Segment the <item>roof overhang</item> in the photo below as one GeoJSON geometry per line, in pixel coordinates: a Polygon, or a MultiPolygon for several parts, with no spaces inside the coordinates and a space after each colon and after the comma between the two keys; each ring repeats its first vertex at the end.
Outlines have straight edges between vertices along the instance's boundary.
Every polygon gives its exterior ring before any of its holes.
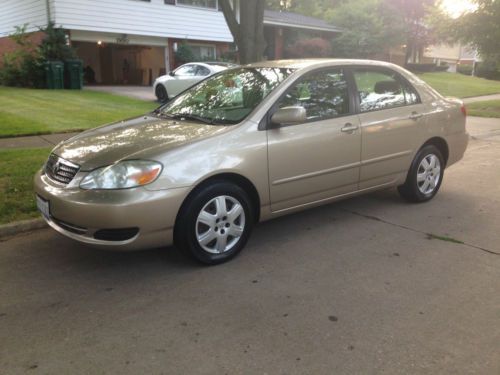
{"type": "Polygon", "coordinates": [[[268,21],[264,19],[264,25],[271,26],[275,26],[291,28],[310,30],[321,31],[333,33],[341,33],[342,31],[343,30],[317,26],[304,25],[298,24],[285,22],[273,21],[268,21]]]}

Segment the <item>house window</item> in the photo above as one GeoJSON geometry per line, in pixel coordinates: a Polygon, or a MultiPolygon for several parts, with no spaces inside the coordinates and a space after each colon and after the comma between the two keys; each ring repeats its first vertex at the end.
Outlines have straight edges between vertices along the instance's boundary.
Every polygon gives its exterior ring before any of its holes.
{"type": "Polygon", "coordinates": [[[191,49],[196,59],[199,61],[215,60],[216,58],[216,50],[215,46],[211,45],[198,45],[188,44],[191,49]]]}
{"type": "Polygon", "coordinates": [[[180,5],[184,5],[188,6],[205,8],[214,9],[214,10],[218,9],[217,5],[217,0],[177,0],[177,4],[180,5]]]}

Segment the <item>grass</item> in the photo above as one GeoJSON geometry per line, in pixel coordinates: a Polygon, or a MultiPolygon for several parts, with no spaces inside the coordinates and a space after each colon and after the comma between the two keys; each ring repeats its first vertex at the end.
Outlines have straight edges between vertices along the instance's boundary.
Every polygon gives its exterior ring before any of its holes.
{"type": "Polygon", "coordinates": [[[472,116],[485,117],[496,118],[500,118],[500,100],[492,100],[488,101],[484,101],[467,104],[467,108],[468,114],[472,116]]]}
{"type": "Polygon", "coordinates": [[[84,130],[112,122],[146,113],[155,108],[157,104],[112,94],[91,91],[49,90],[40,90],[4,87],[0,86],[0,138],[22,135],[35,135],[84,130]]]}
{"type": "Polygon", "coordinates": [[[43,164],[49,155],[50,149],[46,148],[38,148],[34,149],[24,149],[0,150],[0,224],[38,217],[33,189],[33,177],[35,173],[43,164]]]}
{"type": "Polygon", "coordinates": [[[500,93],[500,81],[489,80],[481,78],[473,77],[460,74],[441,72],[435,72],[431,73],[425,73],[418,76],[425,81],[440,93],[445,96],[452,96],[462,98],[494,94],[500,93]]]}

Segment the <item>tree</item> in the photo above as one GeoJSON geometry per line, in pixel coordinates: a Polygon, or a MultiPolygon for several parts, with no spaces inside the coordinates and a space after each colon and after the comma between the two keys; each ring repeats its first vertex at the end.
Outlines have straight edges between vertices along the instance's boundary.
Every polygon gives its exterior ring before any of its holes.
{"type": "Polygon", "coordinates": [[[236,14],[237,10],[229,0],[218,0],[229,28],[233,36],[235,42],[238,47],[240,63],[245,64],[262,60],[263,53],[266,47],[264,35],[264,27],[263,23],[264,15],[264,9],[266,4],[266,0],[247,0],[239,2],[240,10],[239,22],[236,14]]]}
{"type": "Polygon", "coordinates": [[[267,5],[268,9],[287,11],[289,11],[313,17],[324,18],[326,12],[345,2],[345,0],[267,0],[267,5]]]}
{"type": "Polygon", "coordinates": [[[478,7],[475,11],[468,13],[457,19],[455,28],[459,38],[464,42],[473,44],[479,51],[481,55],[488,60],[493,61],[500,61],[500,1],[490,0],[474,0],[478,7]]]}
{"type": "Polygon", "coordinates": [[[75,59],[77,56],[75,50],[71,47],[67,41],[66,32],[62,27],[56,27],[54,23],[50,22],[46,28],[41,28],[40,31],[44,32],[45,36],[39,47],[40,53],[45,61],[75,59]]]}
{"type": "Polygon", "coordinates": [[[424,48],[433,42],[433,35],[432,30],[426,23],[426,17],[430,9],[436,6],[436,0],[383,0],[383,8],[385,11],[385,20],[398,19],[403,27],[403,34],[405,38],[406,50],[405,63],[418,63],[423,53],[424,48]]]}
{"type": "Polygon", "coordinates": [[[325,17],[331,22],[342,29],[342,34],[332,40],[334,56],[349,58],[371,58],[382,51],[386,51],[392,46],[404,43],[403,31],[400,23],[395,18],[389,19],[385,19],[381,7],[382,5],[380,0],[351,0],[345,2],[338,6],[325,12],[325,17]]]}

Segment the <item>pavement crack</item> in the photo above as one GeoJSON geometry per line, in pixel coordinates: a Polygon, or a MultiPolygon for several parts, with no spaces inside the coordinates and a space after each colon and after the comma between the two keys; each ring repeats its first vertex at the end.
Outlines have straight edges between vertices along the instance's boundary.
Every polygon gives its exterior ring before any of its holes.
{"type": "MultiPolygon", "coordinates": [[[[363,214],[359,212],[354,211],[343,208],[339,208],[343,211],[360,217],[362,217],[371,220],[380,222],[416,233],[422,234],[426,236],[430,239],[434,239],[443,240],[444,237],[418,230],[404,225],[391,222],[372,215],[363,214]]],[[[447,239],[444,241],[466,246],[489,254],[500,256],[500,253],[489,249],[462,241],[454,239],[447,239]]]]}
{"type": "Polygon", "coordinates": [[[56,145],[56,143],[55,143],[50,140],[46,138],[42,135],[39,135],[39,139],[40,138],[44,141],[52,145],[56,145]]]}

